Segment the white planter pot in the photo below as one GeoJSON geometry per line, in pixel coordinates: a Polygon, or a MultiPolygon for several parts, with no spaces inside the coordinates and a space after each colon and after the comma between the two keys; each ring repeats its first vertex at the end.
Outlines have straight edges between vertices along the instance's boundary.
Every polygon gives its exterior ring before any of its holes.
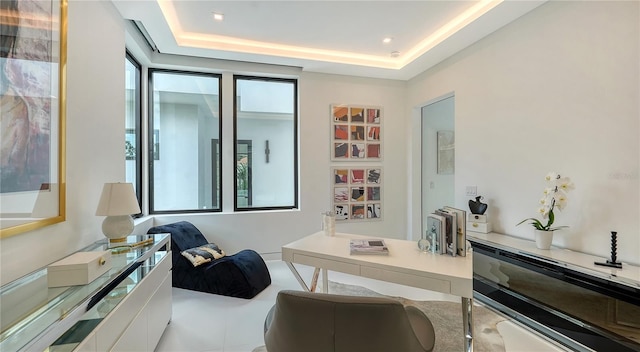
{"type": "Polygon", "coordinates": [[[544,231],[535,229],[534,231],[536,246],[537,248],[546,250],[550,249],[553,237],[553,231],[544,231]]]}

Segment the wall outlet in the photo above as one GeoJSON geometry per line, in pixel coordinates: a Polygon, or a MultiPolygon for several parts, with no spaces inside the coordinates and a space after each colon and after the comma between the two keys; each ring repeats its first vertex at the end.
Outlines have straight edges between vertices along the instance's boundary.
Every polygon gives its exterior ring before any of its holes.
{"type": "Polygon", "coordinates": [[[466,196],[473,197],[477,196],[477,186],[466,186],[466,196]]]}

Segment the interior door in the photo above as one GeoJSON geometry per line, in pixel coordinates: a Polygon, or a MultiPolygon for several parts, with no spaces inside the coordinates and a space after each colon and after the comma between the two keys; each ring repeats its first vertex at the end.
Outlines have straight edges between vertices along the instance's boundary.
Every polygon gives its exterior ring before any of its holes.
{"type": "Polygon", "coordinates": [[[455,147],[455,98],[452,94],[436,100],[423,107],[421,113],[421,152],[422,156],[421,165],[421,183],[422,231],[423,235],[426,228],[426,216],[435,210],[447,205],[453,206],[454,202],[455,147]]]}

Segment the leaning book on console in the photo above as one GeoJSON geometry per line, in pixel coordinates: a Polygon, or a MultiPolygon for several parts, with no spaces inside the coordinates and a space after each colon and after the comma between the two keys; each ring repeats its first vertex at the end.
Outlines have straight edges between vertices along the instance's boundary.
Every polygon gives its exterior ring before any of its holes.
{"type": "Polygon", "coordinates": [[[384,241],[380,239],[367,239],[361,240],[352,239],[350,242],[350,253],[353,254],[379,255],[388,255],[389,251],[384,241]]]}

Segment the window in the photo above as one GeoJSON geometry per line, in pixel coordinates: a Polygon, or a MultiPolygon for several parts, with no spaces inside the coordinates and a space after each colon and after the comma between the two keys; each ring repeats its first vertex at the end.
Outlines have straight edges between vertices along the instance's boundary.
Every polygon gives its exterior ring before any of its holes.
{"type": "Polygon", "coordinates": [[[297,186],[297,81],[292,79],[283,79],[241,76],[234,76],[234,115],[235,125],[234,152],[236,164],[235,183],[235,211],[251,210],[289,209],[298,207],[297,186]]]}
{"type": "Polygon", "coordinates": [[[141,69],[140,65],[127,51],[125,59],[125,144],[124,148],[125,156],[125,181],[133,184],[137,197],[140,206],[142,203],[142,161],[140,153],[142,144],[141,140],[141,80],[140,75],[141,69]]]}
{"type": "Polygon", "coordinates": [[[190,72],[151,69],[149,82],[150,102],[149,123],[150,213],[204,212],[221,211],[221,170],[220,166],[221,124],[221,101],[221,75],[190,72]]]}

